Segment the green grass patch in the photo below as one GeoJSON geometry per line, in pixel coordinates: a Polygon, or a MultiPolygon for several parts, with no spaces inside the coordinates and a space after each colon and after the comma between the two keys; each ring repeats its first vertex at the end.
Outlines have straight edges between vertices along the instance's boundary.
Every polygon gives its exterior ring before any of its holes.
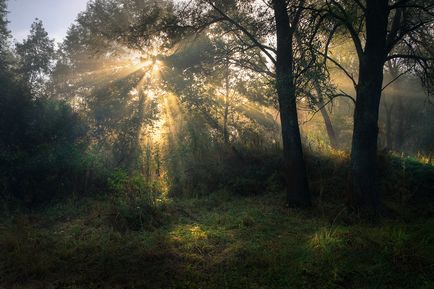
{"type": "Polygon", "coordinates": [[[284,207],[284,196],[277,194],[246,197],[232,196],[222,191],[205,197],[172,199],[162,201],[149,212],[147,207],[134,208],[107,198],[68,201],[45,208],[35,213],[4,217],[0,223],[0,287],[9,288],[220,288],[313,288],[434,288],[434,219],[430,218],[411,223],[398,219],[386,220],[380,225],[357,223],[345,225],[332,216],[324,216],[315,210],[311,211],[290,210],[284,207]],[[129,215],[152,219],[139,221],[125,217],[129,215]]]}

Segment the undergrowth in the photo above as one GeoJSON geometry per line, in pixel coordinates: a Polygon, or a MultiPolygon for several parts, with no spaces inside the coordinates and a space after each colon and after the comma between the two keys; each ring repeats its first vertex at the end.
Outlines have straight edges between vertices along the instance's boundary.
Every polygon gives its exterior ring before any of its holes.
{"type": "Polygon", "coordinates": [[[119,219],[113,218],[113,214],[123,215],[113,205],[112,200],[93,199],[65,202],[38,212],[3,219],[0,226],[0,285],[5,288],[347,288],[434,288],[434,219],[410,223],[400,220],[384,220],[381,225],[372,226],[361,222],[351,225],[342,224],[337,216],[322,216],[317,210],[307,211],[289,210],[283,206],[284,196],[280,194],[268,194],[259,196],[241,197],[223,191],[204,197],[166,200],[153,209],[159,212],[151,217],[155,219],[146,226],[138,226],[137,220],[125,218],[119,226],[119,219]]]}
{"type": "MultiPolygon", "coordinates": [[[[304,211],[286,208],[277,161],[273,159],[261,171],[250,174],[253,168],[231,180],[231,174],[225,174],[226,181],[212,193],[167,197],[161,183],[144,181],[140,175],[129,175],[122,171],[114,171],[107,180],[107,190],[104,194],[64,198],[34,209],[3,213],[0,218],[0,288],[22,289],[92,288],[230,288],[359,289],[387,289],[434,288],[434,224],[432,198],[433,167],[416,160],[389,155],[381,158],[383,186],[386,204],[395,214],[383,218],[381,223],[370,224],[347,213],[342,201],[346,190],[345,179],[348,173],[348,156],[342,152],[334,151],[314,156],[308,154],[307,160],[312,189],[315,195],[315,207],[304,211]],[[246,183],[261,189],[246,195],[246,183]]],[[[254,168],[262,166],[262,160],[244,154],[242,164],[254,168]]],[[[242,169],[231,160],[233,172],[242,169]]]]}

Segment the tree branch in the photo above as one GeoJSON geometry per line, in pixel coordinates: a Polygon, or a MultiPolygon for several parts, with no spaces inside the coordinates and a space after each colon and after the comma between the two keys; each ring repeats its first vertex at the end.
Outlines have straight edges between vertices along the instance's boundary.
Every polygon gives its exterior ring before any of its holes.
{"type": "Polygon", "coordinates": [[[412,68],[408,68],[406,71],[402,72],[389,82],[382,88],[382,92],[383,91],[389,86],[399,79],[401,77],[409,72],[412,68]]]}
{"type": "Polygon", "coordinates": [[[264,45],[257,40],[255,36],[239,23],[230,17],[220,9],[211,1],[207,1],[208,4],[216,11],[227,21],[235,26],[247,36],[270,60],[271,61],[275,64],[276,64],[276,60],[273,56],[269,51],[271,51],[275,53],[274,49],[265,45],[264,45]]]}
{"type": "Polygon", "coordinates": [[[350,34],[351,37],[355,46],[356,51],[358,55],[359,59],[361,59],[364,53],[364,51],[361,40],[360,39],[359,34],[350,22],[345,18],[348,17],[348,16],[345,9],[343,8],[341,4],[334,0],[331,0],[332,4],[329,3],[329,1],[326,1],[327,6],[329,7],[328,12],[331,16],[341,21],[345,26],[350,34]],[[343,16],[337,14],[332,11],[331,6],[331,5],[335,5],[343,14],[343,16]]]}
{"type": "Polygon", "coordinates": [[[353,76],[337,61],[326,54],[319,51],[315,49],[313,50],[320,54],[329,60],[334,64],[340,69],[344,72],[344,73],[352,82],[354,87],[357,87],[357,83],[353,76]]]}
{"type": "Polygon", "coordinates": [[[421,56],[408,54],[393,54],[386,57],[386,61],[393,59],[399,58],[404,59],[410,59],[418,61],[422,61],[426,62],[429,61],[433,61],[434,59],[434,58],[429,58],[421,56]]]}

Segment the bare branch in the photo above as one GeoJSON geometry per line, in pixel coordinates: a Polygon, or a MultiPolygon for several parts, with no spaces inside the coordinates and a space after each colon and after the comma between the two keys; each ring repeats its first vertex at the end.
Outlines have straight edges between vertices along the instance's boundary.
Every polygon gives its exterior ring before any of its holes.
{"type": "Polygon", "coordinates": [[[417,55],[407,54],[392,54],[386,57],[386,61],[389,60],[398,58],[405,59],[410,59],[418,61],[424,61],[422,62],[433,61],[434,59],[434,58],[430,58],[417,55]]]}
{"type": "Polygon", "coordinates": [[[352,82],[354,87],[357,87],[357,83],[353,76],[337,61],[326,54],[322,52],[315,49],[314,49],[317,53],[321,54],[321,55],[329,60],[334,64],[340,69],[344,72],[344,73],[352,82]]]}
{"type": "Polygon", "coordinates": [[[413,67],[406,70],[407,71],[402,72],[397,76],[385,85],[382,89],[382,91],[383,91],[392,84],[404,75],[408,73],[414,66],[413,67]]]}

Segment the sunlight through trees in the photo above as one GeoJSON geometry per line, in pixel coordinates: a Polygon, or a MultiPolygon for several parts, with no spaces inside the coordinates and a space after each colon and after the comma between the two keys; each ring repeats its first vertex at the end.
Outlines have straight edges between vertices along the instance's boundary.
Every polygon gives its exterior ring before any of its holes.
{"type": "Polygon", "coordinates": [[[0,288],[217,288],[430,288],[434,285],[433,250],[434,126],[433,86],[434,38],[434,0],[260,0],[89,0],[86,9],[75,18],[62,42],[56,43],[47,32],[42,21],[36,18],[22,42],[11,41],[6,0],[0,0],[0,205],[0,288]]]}

